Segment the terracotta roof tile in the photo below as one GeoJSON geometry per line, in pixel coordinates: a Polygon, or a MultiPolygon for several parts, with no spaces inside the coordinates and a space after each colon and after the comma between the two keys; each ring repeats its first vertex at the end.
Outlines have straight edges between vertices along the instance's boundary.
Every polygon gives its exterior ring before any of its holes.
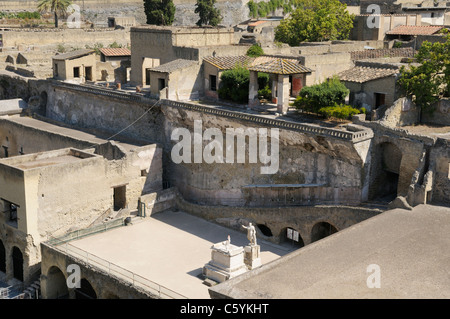
{"type": "Polygon", "coordinates": [[[387,32],[386,34],[391,35],[431,35],[436,33],[443,29],[443,26],[410,26],[403,25],[395,27],[393,30],[387,32]]]}
{"type": "Polygon", "coordinates": [[[298,60],[271,56],[262,56],[255,58],[242,55],[243,56],[229,56],[209,57],[205,57],[203,60],[215,66],[221,70],[227,70],[232,69],[239,64],[245,67],[252,71],[264,72],[278,74],[289,74],[308,73],[313,71],[300,64],[298,60]]]}
{"type": "Polygon", "coordinates": [[[294,59],[276,58],[271,58],[271,60],[265,63],[254,65],[249,68],[250,71],[255,71],[276,74],[291,74],[308,73],[312,72],[312,70],[302,65],[298,61],[294,59]]]}
{"type": "Polygon", "coordinates": [[[131,55],[131,51],[129,49],[125,48],[102,48],[101,47],[100,52],[106,56],[129,56],[131,55]]]}
{"type": "Polygon", "coordinates": [[[209,57],[205,57],[204,60],[205,61],[213,65],[219,69],[222,70],[228,70],[233,69],[236,65],[247,66],[254,60],[254,58],[242,55],[243,56],[225,56],[209,57]]]}
{"type": "Polygon", "coordinates": [[[389,68],[381,68],[363,67],[359,66],[342,72],[337,75],[341,81],[354,82],[358,83],[362,83],[382,78],[390,76],[399,73],[399,69],[389,68]]]}

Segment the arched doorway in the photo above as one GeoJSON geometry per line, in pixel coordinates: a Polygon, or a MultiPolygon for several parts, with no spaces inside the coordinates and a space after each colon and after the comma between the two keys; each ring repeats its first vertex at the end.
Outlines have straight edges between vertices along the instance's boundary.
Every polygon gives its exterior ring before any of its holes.
{"type": "Polygon", "coordinates": [[[80,288],[76,288],[75,291],[75,298],[78,299],[97,299],[97,295],[95,291],[89,281],[83,278],[80,282],[80,288]]]}
{"type": "Polygon", "coordinates": [[[305,246],[303,239],[300,233],[300,232],[293,228],[289,227],[283,229],[280,235],[280,242],[283,244],[293,246],[297,248],[300,248],[305,246]]]}
{"type": "Polygon", "coordinates": [[[56,266],[52,266],[49,270],[47,276],[46,286],[47,298],[50,299],[69,299],[69,293],[67,284],[66,279],[62,271],[56,266]]]}
{"type": "Polygon", "coordinates": [[[13,277],[21,281],[23,281],[23,264],[24,262],[23,255],[19,248],[15,247],[14,246],[12,251],[13,271],[13,277]]]}
{"type": "Polygon", "coordinates": [[[380,200],[388,202],[392,200],[397,196],[397,192],[399,179],[402,156],[402,152],[395,144],[388,142],[384,142],[377,145],[374,150],[374,159],[372,162],[372,174],[369,198],[375,200],[380,200]]]}
{"type": "Polygon", "coordinates": [[[0,239],[0,271],[6,273],[6,251],[3,243],[0,239]]]}
{"type": "Polygon", "coordinates": [[[263,224],[258,224],[257,226],[262,233],[264,235],[268,237],[272,237],[273,235],[271,229],[267,226],[263,224]]]}
{"type": "Polygon", "coordinates": [[[319,222],[313,226],[311,233],[311,242],[314,242],[324,238],[338,231],[334,226],[326,222],[319,222]]]}

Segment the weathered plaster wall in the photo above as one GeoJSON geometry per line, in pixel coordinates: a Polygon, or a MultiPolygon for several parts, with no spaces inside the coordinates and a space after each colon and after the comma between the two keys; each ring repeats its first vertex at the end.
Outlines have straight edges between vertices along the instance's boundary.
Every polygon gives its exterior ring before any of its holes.
{"type": "Polygon", "coordinates": [[[49,92],[47,111],[47,117],[65,123],[83,128],[98,129],[108,133],[115,134],[126,128],[122,135],[144,141],[155,142],[162,140],[162,133],[163,114],[160,112],[158,104],[148,111],[157,102],[150,100],[146,102],[140,102],[129,99],[116,99],[93,92],[74,90],[56,86],[49,92]]]}
{"type": "Polygon", "coordinates": [[[443,99],[441,100],[433,106],[434,108],[434,112],[430,114],[426,112],[422,112],[421,118],[421,122],[430,124],[445,125],[450,125],[450,99],[446,98],[448,99],[443,99]]]}
{"type": "MultiPolygon", "coordinates": [[[[193,134],[194,120],[202,120],[203,130],[207,128],[216,128],[220,130],[225,139],[225,128],[241,128],[245,129],[249,127],[259,128],[265,126],[254,123],[248,122],[170,107],[165,105],[162,109],[166,117],[165,128],[165,155],[166,175],[165,179],[170,181],[172,185],[177,186],[184,197],[194,199],[206,199],[210,202],[215,201],[223,204],[245,198],[243,187],[247,185],[270,184],[321,184],[333,190],[318,193],[318,199],[341,202],[361,200],[362,192],[366,180],[364,169],[366,163],[352,142],[338,139],[329,138],[292,131],[280,129],[279,162],[279,170],[274,174],[262,174],[260,170],[263,165],[259,162],[252,165],[247,159],[245,164],[235,163],[208,163],[175,164],[170,157],[171,149],[178,142],[170,140],[172,132],[175,128],[187,128],[193,134]]],[[[279,197],[278,190],[272,190],[270,196],[279,197]]],[[[209,143],[203,140],[203,146],[209,143]]],[[[248,157],[248,147],[245,152],[248,157]]],[[[368,144],[363,147],[368,149],[368,144]]]]}
{"type": "MultiPolygon", "coordinates": [[[[16,156],[20,154],[28,154],[70,147],[82,149],[88,148],[92,146],[91,142],[62,135],[59,135],[45,130],[30,126],[14,121],[14,119],[0,118],[0,146],[4,146],[8,147],[9,156],[16,156]]],[[[5,156],[3,149],[0,152],[0,158],[4,158],[5,156]]]]}
{"type": "Polygon", "coordinates": [[[430,166],[434,171],[433,177],[434,181],[432,191],[432,197],[431,202],[437,204],[446,205],[446,206],[450,205],[450,141],[447,139],[438,139],[430,154],[430,166]]]}

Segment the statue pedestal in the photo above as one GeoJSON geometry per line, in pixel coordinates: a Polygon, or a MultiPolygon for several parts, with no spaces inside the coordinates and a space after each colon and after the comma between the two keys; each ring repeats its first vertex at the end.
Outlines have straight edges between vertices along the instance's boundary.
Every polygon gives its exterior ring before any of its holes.
{"type": "Polygon", "coordinates": [[[203,267],[203,274],[208,278],[216,281],[220,283],[229,279],[237,276],[247,271],[247,267],[244,262],[244,249],[240,247],[223,242],[223,243],[214,244],[211,248],[211,261],[203,267]]]}
{"type": "Polygon", "coordinates": [[[260,246],[258,245],[248,245],[244,247],[245,256],[244,257],[244,262],[247,266],[249,270],[251,270],[262,265],[260,255],[260,246]]]}

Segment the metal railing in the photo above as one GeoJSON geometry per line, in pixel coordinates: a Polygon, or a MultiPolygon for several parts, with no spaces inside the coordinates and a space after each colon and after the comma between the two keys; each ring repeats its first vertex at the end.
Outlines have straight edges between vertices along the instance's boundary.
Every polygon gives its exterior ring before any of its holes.
{"type": "Polygon", "coordinates": [[[163,299],[187,299],[187,297],[143,277],[122,267],[108,261],[73,245],[68,243],[70,241],[78,239],[124,225],[123,220],[120,220],[120,225],[115,221],[87,229],[72,232],[57,238],[48,235],[49,239],[43,244],[66,254],[74,257],[82,261],[107,273],[107,274],[131,283],[133,287],[146,290],[163,299]],[[108,224],[113,224],[108,226],[108,224]]]}

